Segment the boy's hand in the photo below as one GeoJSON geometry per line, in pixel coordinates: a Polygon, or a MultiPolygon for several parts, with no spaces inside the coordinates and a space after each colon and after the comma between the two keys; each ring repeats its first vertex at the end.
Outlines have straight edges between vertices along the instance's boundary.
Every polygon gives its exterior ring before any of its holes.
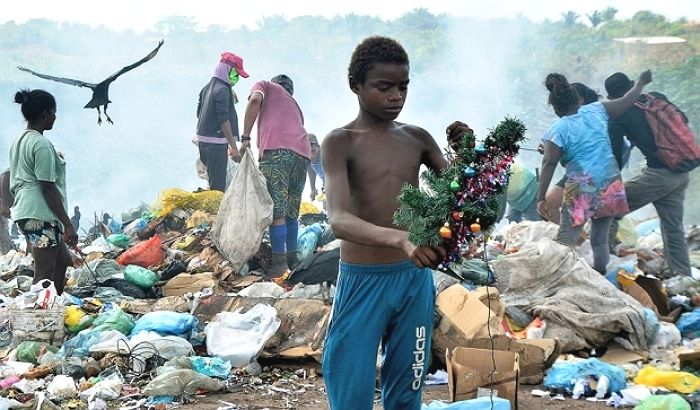
{"type": "Polygon", "coordinates": [[[460,140],[466,132],[472,132],[472,129],[466,124],[460,121],[455,121],[447,127],[446,132],[449,145],[454,149],[454,145],[459,143],[460,140]]]}
{"type": "Polygon", "coordinates": [[[651,70],[646,70],[640,74],[638,81],[640,83],[643,85],[649,84],[652,80],[652,75],[651,70]]]}
{"type": "Polygon", "coordinates": [[[406,240],[404,247],[405,250],[410,259],[420,268],[428,267],[434,269],[443,261],[447,253],[443,247],[433,247],[423,246],[419,247],[406,240]]]}

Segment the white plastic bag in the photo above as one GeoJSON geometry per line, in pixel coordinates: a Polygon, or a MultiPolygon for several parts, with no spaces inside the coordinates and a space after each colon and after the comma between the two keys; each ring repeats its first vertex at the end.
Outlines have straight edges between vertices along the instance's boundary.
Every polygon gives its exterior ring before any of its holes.
{"type": "MultiPolygon", "coordinates": [[[[183,338],[178,336],[161,336],[155,332],[141,332],[132,337],[129,343],[131,348],[134,348],[141,343],[149,344],[153,346],[155,351],[162,357],[167,360],[168,360],[178,357],[185,357],[194,355],[194,351],[191,343],[183,338]]],[[[153,353],[147,349],[141,349],[146,351],[144,353],[148,352],[153,353]]]]}
{"type": "Polygon", "coordinates": [[[285,289],[273,282],[261,282],[259,283],[255,283],[245,288],[238,292],[238,296],[249,297],[274,297],[272,298],[281,297],[285,293],[285,289]]]}
{"type": "Polygon", "coordinates": [[[56,375],[48,386],[47,385],[47,390],[51,398],[61,399],[60,400],[72,398],[78,396],[78,390],[74,380],[70,376],[64,375],[56,375]]]}
{"type": "Polygon", "coordinates": [[[234,161],[230,158],[229,158],[227,163],[226,178],[226,184],[225,186],[227,190],[232,181],[234,181],[239,167],[239,164],[234,161]]]}
{"type": "Polygon", "coordinates": [[[100,375],[101,380],[91,387],[79,393],[79,396],[82,401],[92,402],[96,398],[109,401],[114,400],[120,397],[122,388],[124,383],[124,379],[115,366],[113,366],[103,371],[100,375]]]}
{"type": "Polygon", "coordinates": [[[104,331],[99,334],[99,341],[89,347],[89,353],[117,353],[125,351],[123,350],[129,348],[129,338],[119,331],[114,329],[104,331]]]}
{"type": "Polygon", "coordinates": [[[234,179],[224,195],[216,218],[211,229],[210,235],[218,250],[231,262],[233,270],[237,271],[258,251],[264,231],[272,222],[273,203],[267,188],[267,184],[265,178],[257,166],[249,150],[246,150],[234,179]]]}
{"type": "Polygon", "coordinates": [[[230,361],[233,367],[242,367],[250,363],[260,352],[269,338],[273,336],[279,327],[281,322],[277,317],[276,309],[270,305],[258,304],[245,313],[231,312],[221,312],[217,314],[216,321],[209,324],[206,329],[206,339],[207,351],[210,356],[216,356],[230,361]]]}
{"type": "Polygon", "coordinates": [[[30,292],[37,294],[36,304],[36,308],[41,309],[47,309],[55,304],[57,296],[57,291],[54,285],[54,282],[48,279],[44,279],[35,284],[30,287],[30,292]]]}
{"type": "Polygon", "coordinates": [[[681,334],[678,328],[672,323],[660,322],[659,324],[660,326],[655,339],[653,347],[660,349],[665,349],[674,347],[680,345],[682,340],[681,334]]]}
{"type": "Polygon", "coordinates": [[[172,368],[168,371],[160,374],[148,383],[142,390],[143,394],[150,396],[178,396],[184,393],[191,394],[195,394],[197,390],[204,389],[211,392],[218,391],[224,388],[225,384],[223,381],[200,374],[190,369],[176,369],[172,368]]]}

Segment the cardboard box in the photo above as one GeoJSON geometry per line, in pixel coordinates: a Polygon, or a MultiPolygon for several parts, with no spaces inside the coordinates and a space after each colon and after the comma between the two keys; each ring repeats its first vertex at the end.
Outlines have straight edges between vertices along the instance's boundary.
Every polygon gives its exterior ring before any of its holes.
{"type": "Polygon", "coordinates": [[[458,347],[454,349],[448,349],[445,354],[448,374],[448,386],[451,402],[477,398],[477,389],[482,388],[496,389],[499,397],[507,399],[511,402],[511,409],[517,409],[517,395],[519,380],[519,363],[517,354],[503,351],[458,347]]]}
{"type": "Polygon", "coordinates": [[[519,384],[536,385],[543,383],[545,371],[552,366],[561,352],[561,344],[552,339],[530,340],[513,340],[504,335],[495,336],[491,339],[486,338],[466,339],[455,332],[444,334],[436,330],[433,335],[433,351],[436,356],[446,362],[444,355],[445,350],[460,347],[483,349],[491,349],[493,339],[493,348],[500,351],[506,351],[517,353],[519,357],[519,384]]]}
{"type": "Polygon", "coordinates": [[[467,339],[487,337],[504,333],[500,323],[504,313],[505,307],[500,304],[498,289],[491,287],[487,288],[483,287],[471,292],[466,289],[459,283],[448,288],[439,294],[436,299],[436,308],[439,314],[448,321],[441,320],[438,325],[445,334],[449,327],[454,327],[467,339]]]}

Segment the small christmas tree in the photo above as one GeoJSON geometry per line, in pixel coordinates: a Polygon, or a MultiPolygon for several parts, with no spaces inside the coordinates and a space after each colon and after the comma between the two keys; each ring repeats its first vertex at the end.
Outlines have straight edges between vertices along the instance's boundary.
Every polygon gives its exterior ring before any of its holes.
{"type": "Polygon", "coordinates": [[[417,246],[444,246],[448,252],[445,264],[460,261],[464,249],[468,247],[480,232],[489,230],[495,223],[499,210],[497,195],[504,193],[507,187],[510,167],[524,139],[526,128],[520,120],[507,117],[491,131],[482,144],[476,145],[474,132],[467,132],[458,143],[454,153],[448,151],[449,166],[439,175],[429,170],[422,173],[421,177],[429,189],[423,190],[407,184],[402,189],[399,197],[400,207],[395,213],[394,223],[408,228],[410,241],[417,246]]]}

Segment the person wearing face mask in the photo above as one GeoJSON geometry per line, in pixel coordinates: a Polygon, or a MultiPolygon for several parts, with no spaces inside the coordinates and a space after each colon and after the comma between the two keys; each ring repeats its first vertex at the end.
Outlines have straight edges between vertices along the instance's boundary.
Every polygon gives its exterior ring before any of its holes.
{"type": "Polygon", "coordinates": [[[237,100],[232,88],[238,81],[240,77],[247,78],[248,74],[243,67],[243,58],[231,52],[224,52],[209,83],[203,87],[199,95],[197,114],[198,119],[196,140],[198,144],[200,159],[206,168],[209,186],[211,190],[225,191],[226,185],[227,153],[236,162],[240,161],[240,156],[236,144],[239,135],[237,114],[234,105],[237,100]]]}
{"type": "Polygon", "coordinates": [[[284,275],[287,270],[294,269],[298,263],[297,252],[298,218],[301,199],[306,180],[306,175],[311,156],[311,147],[304,125],[304,119],[301,109],[293,96],[294,90],[293,80],[286,75],[282,74],[274,77],[269,81],[260,81],[253,85],[245,112],[241,151],[244,152],[250,145],[250,131],[257,120],[257,144],[259,152],[259,167],[267,182],[267,187],[273,202],[273,221],[270,227],[270,239],[272,250],[272,265],[266,273],[266,277],[279,277],[284,275]]]}

